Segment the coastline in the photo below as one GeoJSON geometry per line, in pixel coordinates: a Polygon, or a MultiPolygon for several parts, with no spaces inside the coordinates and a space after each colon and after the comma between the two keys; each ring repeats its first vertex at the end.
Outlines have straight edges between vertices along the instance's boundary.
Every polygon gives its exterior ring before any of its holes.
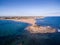
{"type": "MultiPolygon", "coordinates": [[[[25,22],[26,23],[33,24],[24,29],[30,32],[31,33],[53,33],[57,32],[56,29],[53,28],[49,26],[42,27],[44,26],[38,26],[35,24],[36,20],[34,19],[22,19],[16,20],[18,19],[14,20],[16,19],[12,19],[13,21],[25,22]]],[[[9,19],[8,18],[8,20],[9,20],[9,19]]],[[[11,19],[10,19],[10,20],[11,20],[11,19]]]]}

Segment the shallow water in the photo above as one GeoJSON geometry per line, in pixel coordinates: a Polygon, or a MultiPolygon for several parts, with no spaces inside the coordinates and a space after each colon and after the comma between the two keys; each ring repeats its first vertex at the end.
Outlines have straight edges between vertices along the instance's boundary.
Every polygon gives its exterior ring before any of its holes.
{"type": "Polygon", "coordinates": [[[6,36],[16,34],[21,33],[18,31],[21,31],[25,29],[23,28],[25,28],[30,24],[22,22],[18,22],[10,20],[0,20],[0,36],[6,36]],[[19,29],[20,29],[21,30],[19,30],[19,29]]]}

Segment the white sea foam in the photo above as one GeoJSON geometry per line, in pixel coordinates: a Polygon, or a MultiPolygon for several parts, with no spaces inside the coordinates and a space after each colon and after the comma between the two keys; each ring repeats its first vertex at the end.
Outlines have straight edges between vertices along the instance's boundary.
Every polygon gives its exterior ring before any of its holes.
{"type": "Polygon", "coordinates": [[[60,32],[60,29],[58,29],[58,32],[60,32]]]}

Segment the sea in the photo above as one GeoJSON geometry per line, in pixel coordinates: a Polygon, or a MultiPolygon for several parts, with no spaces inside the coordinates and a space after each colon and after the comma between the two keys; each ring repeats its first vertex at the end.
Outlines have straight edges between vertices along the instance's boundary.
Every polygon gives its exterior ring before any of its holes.
{"type": "Polygon", "coordinates": [[[54,28],[59,28],[60,30],[60,17],[44,17],[46,18],[42,18],[36,19],[36,24],[40,26],[40,25],[43,26],[50,26],[54,28]]]}
{"type": "Polygon", "coordinates": [[[42,33],[36,34],[32,34],[26,30],[24,29],[27,27],[31,25],[32,24],[24,23],[26,22],[21,22],[10,20],[0,20],[0,45],[60,45],[60,17],[46,17],[42,18],[38,18],[36,19],[36,23],[34,24],[37,24],[39,26],[52,26],[50,27],[55,28],[59,31],[55,33],[48,33],[40,34],[42,33]]]}

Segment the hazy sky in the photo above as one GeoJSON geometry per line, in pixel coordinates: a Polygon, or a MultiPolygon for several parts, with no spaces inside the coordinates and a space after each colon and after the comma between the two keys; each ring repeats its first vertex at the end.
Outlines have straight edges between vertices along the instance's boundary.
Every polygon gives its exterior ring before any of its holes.
{"type": "Polygon", "coordinates": [[[60,13],[60,0],[0,0],[0,16],[45,16],[54,15],[58,15],[59,17],[60,13]]]}

